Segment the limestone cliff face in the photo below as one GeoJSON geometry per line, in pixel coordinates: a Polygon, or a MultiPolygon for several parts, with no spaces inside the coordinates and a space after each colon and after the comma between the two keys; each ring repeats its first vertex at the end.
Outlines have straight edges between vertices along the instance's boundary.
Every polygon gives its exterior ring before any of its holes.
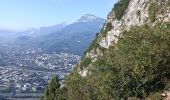
{"type": "MultiPolygon", "coordinates": [[[[96,44],[99,46],[91,48],[85,55],[83,59],[86,58],[90,58],[92,61],[93,62],[96,60],[98,55],[100,55],[101,57],[102,53],[101,48],[103,48],[107,49],[117,43],[118,40],[121,36],[123,31],[128,30],[132,27],[137,26],[141,26],[145,24],[150,24],[148,25],[154,26],[155,23],[160,22],[169,22],[170,20],[170,0],[129,0],[128,5],[124,11],[123,14],[124,15],[120,17],[122,18],[116,18],[116,15],[114,7],[113,10],[110,12],[103,28],[99,34],[96,38],[96,44]]],[[[84,67],[80,70],[80,68],[78,68],[78,71],[81,76],[84,77],[86,76],[88,72],[88,68],[92,67],[91,66],[91,64],[88,64],[88,66],[84,67]]],[[[119,0],[118,3],[122,1],[125,1],[123,0],[119,0]]],[[[81,60],[80,64],[82,62],[81,60]]]]}
{"type": "Polygon", "coordinates": [[[131,0],[128,7],[125,12],[123,16],[120,20],[117,20],[115,17],[114,11],[110,12],[109,17],[108,15],[107,23],[112,23],[112,27],[114,27],[109,31],[107,32],[107,36],[102,38],[100,42],[99,43],[101,47],[108,48],[112,43],[113,42],[117,43],[118,38],[121,34],[122,31],[127,30],[131,27],[136,26],[140,26],[146,23],[151,23],[149,16],[149,7],[150,7],[152,3],[156,3],[156,5],[160,6],[159,10],[161,11],[161,9],[166,10],[164,13],[157,11],[156,17],[157,21],[167,21],[167,23],[170,19],[170,7],[164,5],[168,5],[168,4],[170,1],[168,0],[131,0]]]}

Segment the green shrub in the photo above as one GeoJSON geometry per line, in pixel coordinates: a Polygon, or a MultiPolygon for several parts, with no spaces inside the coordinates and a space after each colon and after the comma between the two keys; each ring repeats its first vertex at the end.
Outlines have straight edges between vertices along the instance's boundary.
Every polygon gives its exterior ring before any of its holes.
{"type": "Polygon", "coordinates": [[[155,22],[156,18],[156,14],[158,10],[158,5],[155,3],[153,3],[149,6],[148,11],[149,17],[151,22],[155,22]]]}
{"type": "MultiPolygon", "coordinates": [[[[53,76],[53,77],[47,87],[46,87],[44,99],[47,100],[63,100],[62,97],[63,99],[60,87],[60,85],[59,81],[58,76],[53,76]]],[[[42,97],[41,99],[43,99],[42,97]]]]}
{"type": "Polygon", "coordinates": [[[115,14],[115,16],[119,21],[121,19],[125,12],[125,11],[127,8],[129,4],[130,0],[120,0],[120,2],[116,3],[114,6],[113,10],[115,14]]]}
{"type": "Polygon", "coordinates": [[[80,62],[80,66],[81,68],[86,67],[90,64],[92,60],[90,59],[92,58],[85,58],[80,62]]]}
{"type": "Polygon", "coordinates": [[[100,47],[98,43],[97,44],[97,40],[99,37],[104,37],[108,34],[106,33],[112,29],[112,23],[110,22],[108,22],[104,24],[105,28],[104,30],[104,26],[101,30],[101,35],[100,33],[97,33],[95,38],[91,43],[87,50],[86,49],[85,53],[91,51],[89,50],[95,49],[99,47],[100,47]],[[100,34],[100,36],[98,35],[100,34]]]}
{"type": "Polygon", "coordinates": [[[86,50],[84,54],[85,54],[91,50],[96,48],[99,47],[99,43],[98,45],[97,40],[99,33],[97,33],[95,39],[92,41],[90,45],[86,50]]]}
{"type": "Polygon", "coordinates": [[[111,22],[107,22],[105,31],[107,32],[111,30],[112,28],[112,23],[111,22]]]}
{"type": "Polygon", "coordinates": [[[118,41],[116,55],[115,59],[117,65],[113,65],[121,68],[121,72],[119,73],[123,74],[122,78],[120,79],[123,79],[118,81],[124,83],[123,87],[118,85],[117,87],[118,87],[122,88],[125,93],[118,91],[119,95],[128,96],[145,97],[149,95],[151,93],[156,91],[161,90],[165,87],[164,82],[161,78],[169,76],[170,72],[167,70],[170,70],[168,66],[169,66],[170,62],[170,38],[169,29],[164,25],[159,24],[154,27],[146,26],[148,25],[141,27],[135,27],[130,30],[131,31],[125,32],[124,33],[123,38],[118,41]]]}
{"type": "MultiPolygon", "coordinates": [[[[77,72],[77,70],[73,70],[71,74],[65,81],[65,88],[64,94],[66,100],[107,100],[124,100],[130,97],[132,100],[139,98],[151,99],[155,100],[160,97],[159,92],[168,86],[169,82],[164,81],[169,79],[170,71],[170,30],[166,25],[158,24],[153,27],[147,25],[135,27],[132,28],[128,31],[123,32],[123,37],[119,39],[119,40],[115,47],[111,47],[103,50],[103,56],[99,56],[95,62],[91,62],[91,58],[83,58],[80,66],[87,67],[90,63],[92,66],[88,71],[92,73],[87,76],[82,78],[77,72]]],[[[50,96],[48,92],[46,92],[47,97],[50,96]]],[[[50,87],[46,90],[50,92],[50,87]]]]}
{"type": "Polygon", "coordinates": [[[67,89],[68,90],[64,93],[67,94],[66,97],[66,99],[64,100],[87,100],[85,94],[85,87],[84,89],[85,85],[85,80],[78,74],[76,70],[73,70],[71,74],[67,77],[65,81],[65,85],[67,89]]]}
{"type": "Polygon", "coordinates": [[[110,22],[109,22],[105,23],[104,27],[105,26],[102,30],[101,33],[101,37],[106,37],[108,31],[110,31],[113,27],[112,28],[112,23],[110,22]]]}
{"type": "Polygon", "coordinates": [[[170,23],[167,23],[167,28],[169,28],[170,30],[170,23]]]}

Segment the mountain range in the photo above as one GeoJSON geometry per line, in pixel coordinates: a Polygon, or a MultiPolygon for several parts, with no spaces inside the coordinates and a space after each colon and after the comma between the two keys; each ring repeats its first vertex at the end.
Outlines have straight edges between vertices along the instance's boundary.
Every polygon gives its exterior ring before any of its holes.
{"type": "MultiPolygon", "coordinates": [[[[21,45],[22,45],[30,47],[41,48],[43,52],[51,53],[55,52],[58,53],[62,52],[71,53],[75,54],[82,55],[91,42],[95,37],[97,32],[101,29],[103,25],[105,20],[94,15],[88,14],[86,14],[82,16],[77,20],[73,22],[65,22],[55,25],[47,27],[40,27],[39,29],[31,28],[27,30],[19,32],[14,32],[12,31],[11,33],[7,31],[10,34],[1,37],[5,37],[4,38],[9,36],[14,37],[13,39],[13,40],[21,45]]],[[[4,33],[4,31],[0,32],[0,38],[1,36],[1,33],[4,33]]]]}

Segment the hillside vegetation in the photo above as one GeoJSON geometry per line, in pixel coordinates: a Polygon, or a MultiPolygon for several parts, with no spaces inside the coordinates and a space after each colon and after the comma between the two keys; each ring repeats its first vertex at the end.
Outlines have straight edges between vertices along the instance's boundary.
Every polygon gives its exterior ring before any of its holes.
{"type": "Polygon", "coordinates": [[[74,70],[71,75],[67,78],[66,83],[68,98],[70,100],[104,100],[117,99],[115,100],[125,99],[129,97],[136,97],[140,98],[147,97],[152,94],[160,91],[164,89],[170,77],[170,48],[170,29],[169,24],[157,24],[156,26],[152,27],[145,25],[141,27],[134,27],[129,30],[124,32],[124,36],[119,40],[115,47],[111,47],[103,52],[105,56],[100,56],[96,61],[92,63],[93,68],[90,69],[91,73],[88,77],[82,77],[74,70]],[[82,99],[76,99],[80,97],[82,99]]]}
{"type": "MultiPolygon", "coordinates": [[[[53,100],[128,100],[136,100],[141,99],[156,100],[160,100],[160,95],[163,89],[169,88],[170,74],[170,22],[156,22],[156,11],[152,3],[149,8],[149,14],[150,22],[155,24],[146,23],[140,26],[134,26],[128,29],[123,31],[120,36],[117,43],[113,43],[107,48],[102,48],[98,43],[100,37],[106,36],[107,32],[111,30],[113,26],[109,23],[105,23],[104,27],[101,31],[101,33],[97,34],[95,39],[87,50],[86,54],[91,51],[98,48],[101,54],[96,57],[95,60],[87,56],[84,56],[81,61],[74,69],[70,75],[65,79],[64,86],[60,90],[63,97],[58,99],[53,100]],[[79,72],[84,69],[87,69],[88,71],[87,75],[84,78],[79,72]]],[[[130,0],[120,0],[113,9],[116,15],[115,14],[116,19],[121,19],[127,8],[130,0]]],[[[54,99],[49,99],[45,98],[45,100],[52,100],[54,99]]]]}
{"type": "MultiPolygon", "coordinates": [[[[104,50],[104,56],[98,57],[97,61],[92,63],[93,69],[90,69],[91,73],[88,77],[82,77],[77,73],[76,68],[66,80],[64,90],[66,87],[65,95],[68,100],[109,100],[114,98],[115,100],[125,99],[128,97],[136,97],[141,98],[149,96],[149,95],[160,91],[164,89],[170,77],[170,37],[170,29],[169,24],[163,24],[159,23],[153,27],[146,25],[139,27],[134,27],[129,30],[124,32],[124,36],[121,38],[119,40],[115,47],[111,47],[108,49],[104,50]]],[[[85,62],[81,64],[87,64],[85,62]]],[[[62,92],[62,87],[61,90],[62,92]]],[[[46,99],[49,100],[51,99],[46,99]]]]}

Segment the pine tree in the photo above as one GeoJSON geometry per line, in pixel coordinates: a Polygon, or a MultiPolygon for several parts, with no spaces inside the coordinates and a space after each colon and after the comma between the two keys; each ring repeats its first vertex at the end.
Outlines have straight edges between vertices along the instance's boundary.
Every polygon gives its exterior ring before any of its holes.
{"type": "Polygon", "coordinates": [[[53,76],[53,77],[47,87],[45,93],[45,100],[61,100],[61,93],[59,80],[57,76],[53,76]]]}

